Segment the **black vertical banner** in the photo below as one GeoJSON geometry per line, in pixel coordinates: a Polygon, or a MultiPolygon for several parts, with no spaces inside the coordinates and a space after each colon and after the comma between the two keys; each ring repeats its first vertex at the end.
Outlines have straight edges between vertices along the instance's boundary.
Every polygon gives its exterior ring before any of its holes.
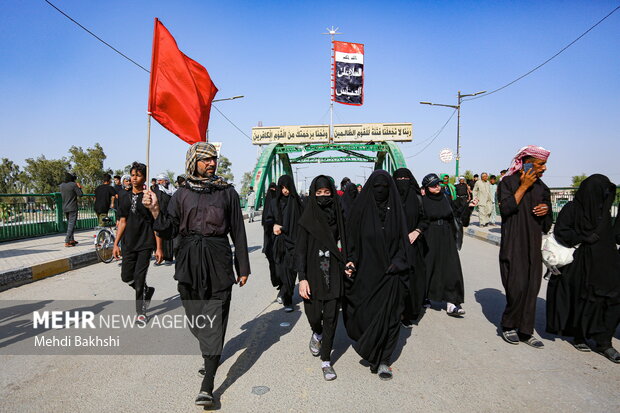
{"type": "Polygon", "coordinates": [[[363,70],[364,64],[364,44],[333,41],[334,49],[334,87],[332,99],[336,102],[351,105],[363,105],[363,88],[364,74],[363,70]]]}

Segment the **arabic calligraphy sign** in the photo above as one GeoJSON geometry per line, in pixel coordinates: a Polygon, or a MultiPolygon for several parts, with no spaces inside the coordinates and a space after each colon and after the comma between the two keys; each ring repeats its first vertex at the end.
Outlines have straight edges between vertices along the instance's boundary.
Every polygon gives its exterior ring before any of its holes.
{"type": "Polygon", "coordinates": [[[307,143],[323,143],[329,141],[329,125],[303,125],[301,126],[286,126],[264,127],[256,127],[252,128],[252,143],[256,145],[260,145],[272,143],[294,144],[307,143]]]}
{"type": "Polygon", "coordinates": [[[363,86],[364,46],[363,44],[334,41],[334,71],[333,75],[334,83],[334,87],[332,93],[332,100],[339,103],[351,105],[363,105],[363,86]]]}
{"type": "MultiPolygon", "coordinates": [[[[412,141],[412,123],[371,123],[367,124],[344,124],[334,125],[334,142],[359,142],[408,141],[412,141]]],[[[327,143],[329,140],[329,125],[303,125],[301,126],[290,126],[258,127],[252,128],[252,140],[253,144],[258,145],[273,143],[294,144],[315,143],[327,143]]]]}
{"type": "Polygon", "coordinates": [[[346,124],[334,125],[334,142],[364,142],[401,141],[412,141],[412,123],[371,123],[369,124],[346,124]]]}

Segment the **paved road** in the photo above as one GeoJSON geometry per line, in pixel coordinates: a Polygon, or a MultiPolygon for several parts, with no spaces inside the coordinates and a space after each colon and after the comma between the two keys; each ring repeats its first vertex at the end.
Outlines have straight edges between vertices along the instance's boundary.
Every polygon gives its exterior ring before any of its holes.
{"type": "MultiPolygon", "coordinates": [[[[335,368],[339,379],[325,383],[320,370],[320,361],[309,354],[307,347],[310,331],[299,303],[297,311],[287,314],[274,302],[275,292],[269,283],[266,262],[260,251],[263,236],[259,223],[248,224],[249,243],[254,274],[246,288],[235,288],[223,363],[216,379],[217,394],[221,395],[221,410],[233,412],[253,411],[274,412],[295,411],[328,412],[423,411],[432,412],[565,411],[620,412],[620,367],[593,353],[579,353],[566,341],[543,334],[545,283],[540,296],[537,328],[545,344],[545,349],[537,350],[524,345],[513,346],[503,342],[497,335],[497,326],[504,302],[498,271],[498,247],[467,237],[461,254],[465,275],[467,317],[463,319],[450,318],[437,308],[429,310],[413,330],[402,330],[396,359],[393,364],[394,380],[382,382],[362,365],[340,325],[336,340],[335,368]]],[[[196,371],[201,356],[4,356],[0,357],[0,410],[14,412],[142,411],[183,412],[201,410],[192,403],[201,383],[196,371]]],[[[1,300],[33,299],[132,299],[132,292],[120,279],[120,268],[115,264],[98,264],[0,293],[1,300]]],[[[149,274],[150,283],[156,286],[159,300],[177,295],[170,267],[151,267],[149,274]]]]}

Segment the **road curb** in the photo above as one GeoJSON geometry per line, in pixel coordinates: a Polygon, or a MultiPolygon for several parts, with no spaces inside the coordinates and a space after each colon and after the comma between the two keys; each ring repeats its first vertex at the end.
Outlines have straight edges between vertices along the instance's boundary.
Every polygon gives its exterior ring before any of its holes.
{"type": "Polygon", "coordinates": [[[465,228],[465,235],[475,238],[494,245],[499,246],[501,241],[501,235],[479,230],[472,228],[465,228]]]}
{"type": "Polygon", "coordinates": [[[0,272],[0,292],[21,285],[57,275],[65,272],[98,263],[99,261],[95,251],[88,251],[73,255],[69,257],[51,261],[27,267],[18,268],[0,272]]]}

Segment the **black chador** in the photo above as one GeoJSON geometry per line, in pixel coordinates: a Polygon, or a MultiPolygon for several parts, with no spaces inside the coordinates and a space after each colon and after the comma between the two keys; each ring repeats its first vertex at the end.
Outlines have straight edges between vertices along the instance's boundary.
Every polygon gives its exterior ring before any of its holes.
{"type": "Polygon", "coordinates": [[[294,289],[296,276],[295,271],[295,254],[294,252],[298,226],[298,222],[302,212],[302,205],[294,184],[292,177],[288,175],[284,175],[279,178],[276,194],[271,206],[274,219],[274,236],[273,251],[276,269],[276,273],[281,282],[280,297],[284,306],[286,311],[292,311],[292,300],[294,289]]]}
{"type": "Polygon", "coordinates": [[[400,320],[403,310],[406,285],[403,281],[410,268],[408,253],[406,223],[398,191],[391,176],[385,170],[376,170],[370,176],[352,208],[347,225],[349,260],[354,263],[357,271],[351,281],[346,280],[345,291],[345,324],[349,337],[355,341],[354,348],[360,356],[370,363],[372,372],[378,372],[382,379],[391,379],[390,359],[398,339],[400,320]]]}
{"type": "Polygon", "coordinates": [[[408,288],[405,299],[405,309],[403,315],[403,325],[410,326],[410,322],[418,319],[422,310],[427,289],[427,280],[424,257],[428,249],[422,233],[428,229],[428,221],[423,212],[421,190],[417,181],[409,169],[405,168],[399,168],[393,174],[394,180],[400,196],[407,224],[407,231],[409,235],[409,240],[408,244],[410,249],[411,269],[409,276],[408,288]],[[410,243],[413,236],[415,238],[414,242],[410,243]]]}
{"type": "Polygon", "coordinates": [[[448,198],[443,190],[438,190],[440,182],[439,177],[435,174],[428,174],[423,181],[425,192],[423,203],[424,213],[429,222],[428,228],[425,232],[424,236],[428,246],[428,252],[425,258],[428,287],[427,299],[447,303],[446,310],[448,315],[459,316],[464,315],[464,310],[460,306],[464,301],[464,284],[462,270],[458,250],[462,241],[462,226],[468,226],[471,212],[467,203],[460,198],[453,201],[448,198]]]}
{"type": "Polygon", "coordinates": [[[341,204],[345,219],[349,217],[349,213],[358,194],[357,187],[354,183],[349,182],[345,185],[344,189],[344,193],[341,198],[341,204]]]}
{"type": "Polygon", "coordinates": [[[337,377],[330,363],[331,354],[342,297],[344,293],[344,284],[346,257],[345,227],[339,197],[336,193],[336,188],[328,176],[320,175],[312,181],[303,214],[299,220],[296,245],[296,267],[300,283],[299,291],[304,301],[304,309],[313,333],[309,345],[311,353],[315,356],[319,355],[323,363],[323,372],[325,380],[332,380],[337,377]],[[305,287],[309,288],[309,295],[306,291],[305,287]]]}
{"type": "Polygon", "coordinates": [[[584,351],[588,350],[585,339],[590,338],[595,340],[597,349],[613,361],[620,362],[620,354],[612,348],[611,340],[620,320],[620,255],[616,250],[616,243],[610,210],[616,195],[616,187],[605,175],[595,174],[583,181],[575,195],[575,199],[564,206],[561,210],[554,228],[554,234],[557,241],[569,247],[579,246],[574,254],[574,261],[561,269],[561,275],[552,275],[547,291],[547,332],[575,337],[575,346],[584,351]]]}
{"type": "Polygon", "coordinates": [[[273,253],[274,234],[273,232],[274,218],[272,206],[276,191],[277,185],[272,182],[269,186],[265,197],[263,210],[261,217],[261,223],[263,227],[264,235],[264,239],[262,251],[265,255],[269,263],[270,279],[273,286],[280,290],[281,282],[277,275],[273,253]]]}
{"type": "MultiPolygon", "coordinates": [[[[189,148],[186,158],[186,186],[178,189],[172,197],[166,211],[159,211],[153,227],[163,239],[172,239],[179,234],[181,239],[175,265],[175,278],[178,282],[178,290],[187,316],[198,321],[202,317],[215,315],[221,321],[210,327],[200,328],[201,323],[197,322],[190,329],[199,342],[204,362],[204,379],[196,403],[202,405],[213,402],[214,377],[218,366],[226,332],[233,285],[238,281],[242,286],[250,272],[246,235],[239,197],[233,186],[214,174],[198,172],[198,162],[212,162],[218,156],[214,146],[205,142],[198,142],[189,148]],[[228,235],[234,245],[235,251],[233,256],[228,235]],[[235,279],[233,265],[239,277],[235,279]]],[[[157,209],[152,206],[151,211],[156,214],[157,209]]]]}
{"type": "Polygon", "coordinates": [[[542,203],[546,204],[551,212],[550,190],[539,178],[530,186],[518,204],[515,195],[521,183],[520,172],[505,176],[500,182],[498,190],[502,221],[501,232],[501,241],[499,257],[501,275],[506,294],[507,304],[501,320],[501,326],[504,331],[518,330],[521,335],[527,337],[533,334],[535,319],[536,303],[542,280],[542,256],[541,251],[542,233],[546,233],[550,230],[552,222],[551,213],[541,216],[537,216],[532,212],[534,207],[542,203]]]}

